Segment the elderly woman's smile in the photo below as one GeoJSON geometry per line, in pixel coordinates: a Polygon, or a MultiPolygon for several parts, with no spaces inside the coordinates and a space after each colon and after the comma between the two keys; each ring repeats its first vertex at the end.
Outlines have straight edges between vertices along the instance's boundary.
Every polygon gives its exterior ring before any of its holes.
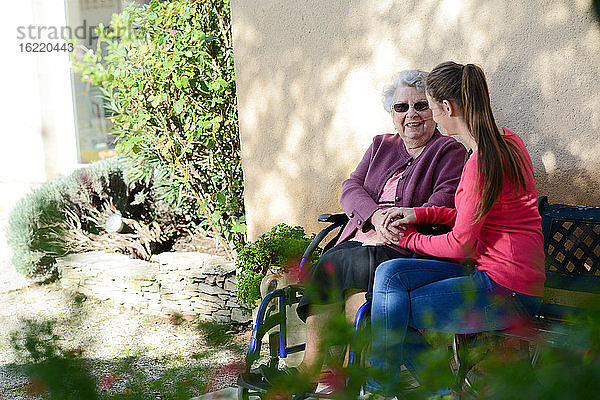
{"type": "Polygon", "coordinates": [[[417,157],[434,133],[436,125],[432,118],[432,112],[428,105],[427,99],[424,91],[418,89],[413,87],[401,87],[396,90],[390,112],[397,132],[402,138],[405,144],[407,150],[413,157],[417,157]]]}

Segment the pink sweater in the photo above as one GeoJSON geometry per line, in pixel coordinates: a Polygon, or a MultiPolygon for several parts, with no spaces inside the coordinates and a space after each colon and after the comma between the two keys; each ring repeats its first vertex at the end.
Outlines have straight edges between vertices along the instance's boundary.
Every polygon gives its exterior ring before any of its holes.
{"type": "Polygon", "coordinates": [[[443,207],[423,207],[415,208],[417,221],[441,224],[453,225],[452,231],[444,235],[434,236],[419,234],[411,227],[399,241],[399,245],[417,253],[452,259],[458,262],[468,259],[474,259],[478,269],[486,272],[493,281],[511,290],[528,295],[542,296],[545,278],[544,263],[543,237],[541,229],[541,219],[537,207],[537,196],[531,159],[521,138],[506,128],[502,128],[505,133],[518,147],[526,164],[524,168],[526,191],[515,196],[505,174],[503,188],[498,198],[485,218],[476,224],[472,223],[479,199],[478,191],[475,186],[477,181],[477,151],[472,155],[465,165],[455,197],[455,209],[443,207]]]}

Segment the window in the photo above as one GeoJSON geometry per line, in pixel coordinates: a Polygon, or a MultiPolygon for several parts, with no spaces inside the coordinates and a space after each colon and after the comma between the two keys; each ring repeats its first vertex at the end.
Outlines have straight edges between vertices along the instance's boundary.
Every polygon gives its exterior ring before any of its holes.
{"type": "MultiPolygon", "coordinates": [[[[78,153],[79,163],[87,163],[115,156],[114,147],[114,138],[111,134],[111,123],[107,116],[108,111],[104,106],[104,100],[98,87],[93,87],[89,82],[81,82],[81,72],[73,72],[72,82],[75,112],[78,153]]],[[[131,3],[147,3],[147,1],[99,0],[65,0],[67,16],[67,22],[78,42],[88,48],[95,49],[97,41],[95,29],[99,24],[109,25],[113,13],[119,13],[131,3]]]]}

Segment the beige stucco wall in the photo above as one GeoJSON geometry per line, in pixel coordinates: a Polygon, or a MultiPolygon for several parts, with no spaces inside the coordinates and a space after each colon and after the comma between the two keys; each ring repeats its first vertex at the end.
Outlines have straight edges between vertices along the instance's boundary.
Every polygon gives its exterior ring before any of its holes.
{"type": "Polygon", "coordinates": [[[331,0],[266,0],[256,1],[232,0],[233,33],[249,238],[254,238],[278,222],[304,225],[309,230],[317,230],[316,215],[326,211],[339,211],[341,183],[355,167],[374,135],[393,131],[391,119],[381,106],[380,97],[381,89],[397,71],[408,68],[430,69],[438,63],[447,60],[478,63],[486,71],[497,122],[511,128],[524,138],[533,159],[539,193],[548,195],[551,202],[577,203],[600,206],[600,22],[594,13],[592,0],[464,0],[361,0],[353,1],[331,0]]]}

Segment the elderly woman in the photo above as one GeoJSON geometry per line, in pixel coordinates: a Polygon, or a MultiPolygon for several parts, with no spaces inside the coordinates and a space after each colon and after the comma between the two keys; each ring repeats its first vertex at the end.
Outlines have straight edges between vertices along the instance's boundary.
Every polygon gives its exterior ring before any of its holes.
{"type": "Polygon", "coordinates": [[[412,257],[414,253],[402,249],[396,245],[398,238],[395,233],[384,225],[386,214],[400,207],[431,206],[454,207],[454,196],[467,155],[465,147],[451,137],[444,136],[437,130],[425,94],[426,71],[408,70],[400,73],[391,85],[385,88],[383,95],[383,106],[390,114],[397,133],[376,136],[355,170],[342,185],[341,206],[350,219],[336,245],[321,256],[313,268],[307,289],[298,306],[298,314],[306,323],[306,347],[303,360],[297,368],[299,372],[317,374],[322,365],[320,350],[320,333],[333,313],[339,312],[339,304],[344,301],[346,317],[352,321],[356,312],[372,289],[375,270],[379,264],[387,260],[403,257],[412,257]]]}

